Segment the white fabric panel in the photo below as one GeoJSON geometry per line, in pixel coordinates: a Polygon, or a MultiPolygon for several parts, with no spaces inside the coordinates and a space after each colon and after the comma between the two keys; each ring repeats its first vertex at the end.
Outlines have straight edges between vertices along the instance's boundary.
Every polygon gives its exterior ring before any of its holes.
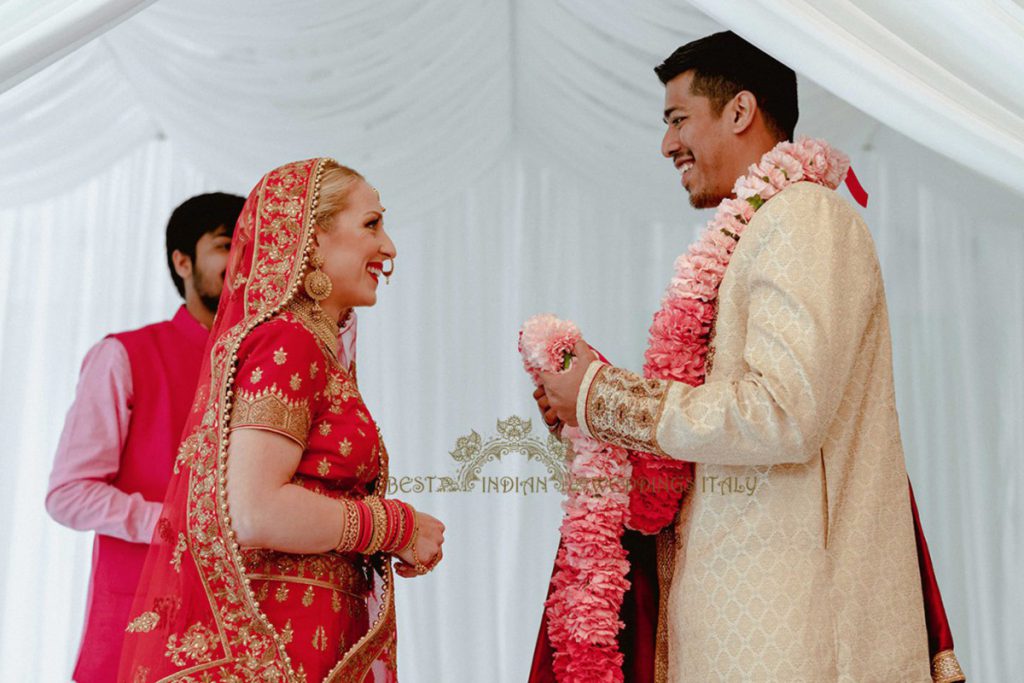
{"type": "Polygon", "coordinates": [[[6,0],[0,3],[0,13],[4,20],[0,25],[0,92],[4,91],[78,48],[146,6],[154,0],[6,0]]]}
{"type": "Polygon", "coordinates": [[[959,0],[920,0],[912,3],[874,0],[691,0],[692,4],[863,111],[925,145],[1024,194],[1024,91],[1019,84],[1024,81],[1024,9],[1008,0],[963,1],[959,0]]]}

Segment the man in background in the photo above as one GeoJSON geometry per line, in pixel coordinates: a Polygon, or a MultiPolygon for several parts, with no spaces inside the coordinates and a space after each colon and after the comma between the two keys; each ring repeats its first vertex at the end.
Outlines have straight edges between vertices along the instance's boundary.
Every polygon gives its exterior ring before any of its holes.
{"type": "Polygon", "coordinates": [[[73,679],[79,683],[114,682],[133,596],[160,512],[186,416],[190,409],[208,335],[217,310],[234,226],[245,201],[242,197],[218,192],[191,197],[173,211],[166,230],[167,262],[175,285],[184,302],[172,319],[105,337],[88,352],[83,362],[75,398],[68,413],[53,464],[46,499],[46,510],[55,521],[72,529],[96,531],[84,631],[73,679]]]}

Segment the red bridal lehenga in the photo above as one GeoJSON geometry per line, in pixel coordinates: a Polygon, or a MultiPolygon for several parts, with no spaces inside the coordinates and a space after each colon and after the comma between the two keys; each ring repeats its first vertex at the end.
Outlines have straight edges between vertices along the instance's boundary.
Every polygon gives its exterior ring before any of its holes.
{"type": "Polygon", "coordinates": [[[226,498],[226,448],[232,428],[268,429],[293,439],[305,447],[293,483],[332,498],[383,496],[387,479],[387,455],[375,424],[360,397],[352,367],[343,368],[337,357],[338,325],[321,314],[301,289],[324,158],[288,164],[267,174],[251,193],[236,228],[221,302],[167,497],[132,610],[118,681],[141,683],[156,681],[303,681],[396,681],[393,576],[388,556],[330,552],[311,556],[240,547],[234,540],[226,498]]]}

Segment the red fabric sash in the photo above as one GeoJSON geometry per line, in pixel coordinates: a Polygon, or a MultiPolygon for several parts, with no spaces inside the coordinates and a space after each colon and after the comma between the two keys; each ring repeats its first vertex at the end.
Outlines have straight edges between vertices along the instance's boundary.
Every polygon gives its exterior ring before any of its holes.
{"type": "Polygon", "coordinates": [[[868,201],[868,194],[861,185],[851,165],[845,179],[845,183],[853,198],[860,206],[866,208],[868,201]]]}

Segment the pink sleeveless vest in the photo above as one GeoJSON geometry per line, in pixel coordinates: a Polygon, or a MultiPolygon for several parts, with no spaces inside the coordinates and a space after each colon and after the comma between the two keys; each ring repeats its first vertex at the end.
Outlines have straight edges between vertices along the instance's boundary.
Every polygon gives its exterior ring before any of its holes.
{"type": "MultiPolygon", "coordinates": [[[[191,407],[208,333],[182,306],[172,320],[113,335],[126,349],[132,373],[132,398],[130,426],[122,452],[119,471],[112,485],[128,493],[139,492],[146,500],[163,502],[186,418],[191,407]]],[[[149,546],[97,534],[93,551],[92,573],[86,610],[86,623],[74,676],[76,683],[107,683],[115,680],[130,608],[149,546]]]]}

